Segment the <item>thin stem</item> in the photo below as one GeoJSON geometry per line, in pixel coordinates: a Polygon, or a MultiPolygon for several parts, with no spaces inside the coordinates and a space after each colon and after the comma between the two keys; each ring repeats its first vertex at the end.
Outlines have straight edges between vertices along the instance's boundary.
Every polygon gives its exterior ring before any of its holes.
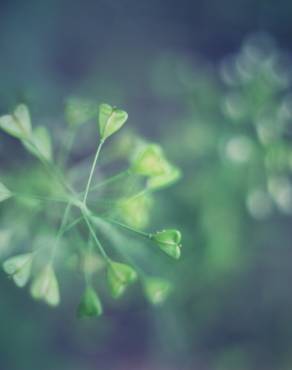
{"type": "Polygon", "coordinates": [[[83,212],[84,219],[88,227],[90,233],[92,237],[92,238],[96,244],[99,249],[101,254],[107,263],[110,263],[111,261],[101,244],[95,233],[95,232],[92,226],[88,217],[88,215],[83,212]]]}
{"type": "MultiPolygon", "coordinates": [[[[87,270],[86,268],[86,264],[85,261],[87,260],[84,260],[83,263],[83,268],[85,283],[87,287],[90,287],[92,284],[92,273],[87,270]]],[[[87,247],[87,252],[86,250],[84,258],[87,258],[87,256],[92,257],[92,249],[93,247],[92,242],[92,238],[91,234],[90,234],[87,247]]]]}
{"type": "Polygon", "coordinates": [[[120,222],[110,218],[104,217],[98,217],[102,219],[104,219],[103,220],[116,225],[120,226],[120,227],[132,232],[139,235],[144,237],[148,239],[151,239],[152,235],[149,233],[144,232],[140,230],[138,230],[120,222]]]}
{"type": "Polygon", "coordinates": [[[63,230],[62,234],[66,233],[67,232],[75,226],[84,219],[82,218],[84,217],[80,217],[76,219],[67,225],[65,229],[63,230]]]}
{"type": "Polygon", "coordinates": [[[86,204],[87,198],[89,193],[90,187],[92,180],[94,172],[96,165],[101,149],[104,142],[104,139],[101,139],[99,144],[97,148],[97,150],[93,161],[90,173],[86,187],[86,188],[83,200],[83,204],[86,204]]]}
{"type": "Polygon", "coordinates": [[[70,203],[68,203],[65,209],[61,222],[59,229],[57,233],[54,246],[52,252],[51,256],[51,260],[53,260],[54,257],[61,238],[64,232],[67,222],[72,204],[70,203]]]}
{"type": "Polygon", "coordinates": [[[74,190],[71,186],[71,185],[67,183],[65,179],[55,166],[45,158],[39,150],[37,146],[34,144],[33,140],[27,140],[30,145],[36,150],[39,156],[40,157],[38,157],[40,161],[49,173],[66,189],[70,191],[70,193],[75,195],[76,194],[74,190]]]}
{"type": "Polygon", "coordinates": [[[131,171],[128,169],[126,170],[121,172],[101,182],[97,184],[91,188],[91,191],[93,191],[111,183],[121,179],[122,178],[128,175],[130,175],[131,171]]]}
{"type": "Polygon", "coordinates": [[[45,201],[49,202],[53,202],[68,203],[68,199],[64,198],[50,197],[41,196],[37,195],[25,194],[12,191],[11,194],[16,197],[28,199],[45,201]]]}
{"type": "Polygon", "coordinates": [[[75,138],[77,130],[75,128],[69,130],[69,133],[65,142],[64,145],[63,149],[60,155],[60,158],[58,162],[60,167],[63,168],[65,167],[67,162],[73,145],[75,138]]]}

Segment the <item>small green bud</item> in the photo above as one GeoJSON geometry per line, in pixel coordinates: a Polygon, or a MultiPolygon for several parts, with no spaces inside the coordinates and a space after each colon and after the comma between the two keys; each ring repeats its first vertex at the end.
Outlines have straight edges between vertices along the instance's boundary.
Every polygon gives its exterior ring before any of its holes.
{"type": "Polygon", "coordinates": [[[97,294],[93,288],[91,287],[87,287],[81,299],[80,304],[79,303],[77,314],[78,312],[78,317],[82,318],[85,317],[96,317],[101,315],[103,311],[101,302],[97,294]]]}
{"type": "Polygon", "coordinates": [[[168,230],[164,230],[156,233],[151,236],[152,240],[154,240],[158,245],[162,251],[163,251],[170,256],[176,259],[179,259],[181,254],[181,244],[180,246],[181,238],[181,233],[177,230],[170,229],[168,230]]]}
{"type": "Polygon", "coordinates": [[[144,289],[146,297],[153,305],[158,305],[163,303],[167,298],[171,290],[171,285],[168,281],[161,278],[153,277],[149,277],[151,278],[147,278],[144,282],[144,289]]]}
{"type": "Polygon", "coordinates": [[[15,283],[18,287],[22,287],[25,286],[29,279],[31,272],[31,268],[33,255],[30,253],[26,253],[28,254],[23,254],[12,257],[7,260],[3,263],[3,269],[7,274],[11,276],[15,283]]]}
{"type": "Polygon", "coordinates": [[[140,151],[136,157],[133,162],[132,171],[135,173],[146,176],[157,176],[162,175],[166,172],[167,162],[164,157],[163,152],[160,146],[155,144],[149,144],[140,151]]]}
{"type": "Polygon", "coordinates": [[[161,188],[172,185],[172,184],[180,179],[182,174],[181,173],[180,169],[169,164],[169,165],[165,167],[167,168],[165,172],[161,175],[154,176],[149,178],[147,182],[147,186],[152,189],[156,189],[161,188]]]}
{"type": "Polygon", "coordinates": [[[0,202],[5,201],[3,200],[9,199],[12,195],[12,193],[8,190],[6,186],[0,182],[0,202]]]}
{"type": "Polygon", "coordinates": [[[110,262],[107,272],[107,278],[109,287],[111,293],[114,298],[119,298],[125,291],[128,285],[136,281],[137,277],[137,273],[133,268],[128,265],[121,263],[114,262],[110,262]]]}
{"type": "Polygon", "coordinates": [[[59,287],[57,279],[55,273],[51,264],[48,264],[41,270],[32,283],[30,291],[33,298],[37,300],[41,300],[45,301],[48,305],[54,306],[58,305],[60,300],[59,291],[59,287]]]}
{"type": "Polygon", "coordinates": [[[127,120],[128,116],[127,112],[111,106],[107,104],[101,104],[99,108],[99,127],[101,138],[104,140],[113,134],[121,128],[127,120]]]}
{"type": "Polygon", "coordinates": [[[47,161],[51,161],[52,159],[52,148],[50,135],[48,131],[45,127],[41,126],[40,126],[33,130],[31,137],[31,142],[29,141],[23,140],[23,143],[27,150],[31,153],[38,158],[42,159],[46,159],[47,161]]]}
{"type": "Polygon", "coordinates": [[[83,124],[97,116],[98,110],[97,105],[89,100],[78,98],[71,98],[67,100],[65,107],[65,115],[66,119],[70,126],[77,127],[83,124]]]}
{"type": "Polygon", "coordinates": [[[21,104],[16,107],[14,112],[10,115],[5,115],[0,118],[0,128],[4,131],[10,135],[19,139],[25,139],[29,137],[31,133],[31,123],[29,111],[26,105],[21,104]]]}

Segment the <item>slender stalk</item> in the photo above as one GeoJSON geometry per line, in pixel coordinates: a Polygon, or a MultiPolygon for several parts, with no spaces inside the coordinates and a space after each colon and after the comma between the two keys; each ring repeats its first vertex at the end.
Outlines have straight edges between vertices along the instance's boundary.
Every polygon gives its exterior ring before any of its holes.
{"type": "Polygon", "coordinates": [[[41,162],[51,176],[52,175],[67,191],[68,189],[70,193],[76,195],[75,191],[74,190],[71,186],[72,185],[68,184],[63,176],[54,165],[45,158],[44,157],[32,140],[28,140],[28,142],[38,153],[40,162],[41,162]]]}
{"type": "Polygon", "coordinates": [[[68,203],[65,209],[61,222],[59,229],[57,233],[54,245],[51,256],[51,260],[53,261],[55,254],[61,238],[64,232],[68,219],[71,207],[72,207],[71,203],[68,203]]]}
{"type": "Polygon", "coordinates": [[[90,173],[86,187],[86,188],[83,200],[83,204],[85,205],[86,203],[90,188],[90,187],[95,169],[96,165],[101,149],[103,145],[104,141],[105,140],[101,139],[99,144],[97,148],[97,150],[93,161],[90,173]]]}
{"type": "Polygon", "coordinates": [[[131,173],[129,169],[126,170],[121,172],[101,182],[97,184],[91,188],[91,191],[93,191],[102,187],[106,185],[108,185],[116,181],[121,179],[126,176],[127,176],[131,173]]]}
{"type": "Polygon", "coordinates": [[[12,191],[11,194],[16,197],[28,199],[35,200],[39,200],[49,202],[53,202],[68,203],[68,199],[64,198],[50,197],[41,196],[37,195],[25,194],[12,191]]]}
{"type": "Polygon", "coordinates": [[[88,217],[88,215],[83,212],[84,218],[85,221],[88,227],[90,233],[92,237],[92,238],[96,244],[99,249],[100,252],[103,257],[107,263],[110,263],[111,261],[101,244],[95,233],[95,232],[88,217]]]}
{"type": "Polygon", "coordinates": [[[65,167],[67,162],[73,145],[75,138],[77,130],[75,128],[70,130],[69,129],[69,133],[65,142],[64,145],[63,149],[60,155],[60,159],[59,159],[58,163],[61,168],[63,168],[65,167]]]}
{"type": "Polygon", "coordinates": [[[148,239],[152,239],[150,238],[152,237],[150,233],[147,233],[137,229],[131,227],[127,225],[113,219],[105,217],[98,217],[101,218],[103,220],[116,225],[120,226],[120,227],[132,232],[139,235],[144,237],[148,239]]]}

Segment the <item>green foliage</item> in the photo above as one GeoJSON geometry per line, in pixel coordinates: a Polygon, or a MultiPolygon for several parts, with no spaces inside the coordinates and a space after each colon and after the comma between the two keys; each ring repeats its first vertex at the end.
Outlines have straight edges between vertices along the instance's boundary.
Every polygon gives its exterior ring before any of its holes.
{"type": "MultiPolygon", "coordinates": [[[[17,286],[23,287],[31,280],[30,292],[32,297],[55,307],[60,301],[59,282],[61,278],[61,265],[67,265],[81,271],[84,277],[85,287],[77,312],[79,317],[96,317],[101,315],[103,311],[101,302],[93,284],[95,275],[105,268],[109,292],[115,298],[121,297],[136,280],[141,279],[147,296],[152,303],[160,303],[166,298],[169,288],[166,280],[157,278],[148,278],[146,272],[138,266],[136,261],[129,263],[113,261],[100,240],[100,223],[115,225],[133,233],[138,237],[157,243],[166,253],[178,259],[180,252],[180,234],[175,231],[168,231],[152,234],[139,230],[147,226],[152,200],[152,191],[172,183],[179,178],[180,171],[168,162],[161,148],[155,144],[147,144],[130,168],[95,184],[96,168],[104,141],[119,130],[126,122],[128,114],[124,111],[106,104],[97,105],[82,99],[70,98],[65,107],[65,116],[68,123],[67,130],[73,139],[82,124],[98,117],[100,136],[85,188],[79,190],[68,174],[69,155],[71,148],[67,146],[58,151],[54,146],[50,133],[45,126],[32,127],[28,108],[21,103],[12,114],[0,117],[0,127],[8,134],[18,138],[26,150],[39,160],[39,166],[25,168],[25,178],[21,172],[17,178],[15,174],[3,176],[11,186],[12,192],[0,182],[0,201],[12,198],[3,209],[3,218],[8,224],[11,219],[16,220],[13,232],[15,241],[32,246],[31,250],[7,258],[3,265],[3,269],[14,281],[17,286]],[[119,198],[114,197],[104,200],[101,194],[105,193],[113,187],[118,186],[121,193],[119,198]],[[58,262],[58,278],[55,271],[58,262]],[[124,220],[126,224],[120,223],[119,219],[124,220]],[[52,153],[60,153],[60,158],[52,153]],[[145,174],[150,182],[145,182],[145,174]]],[[[123,256],[127,260],[133,259],[125,244],[123,256]]],[[[139,147],[141,139],[133,147],[139,147]]],[[[152,256],[148,262],[152,264],[152,256]]]]}

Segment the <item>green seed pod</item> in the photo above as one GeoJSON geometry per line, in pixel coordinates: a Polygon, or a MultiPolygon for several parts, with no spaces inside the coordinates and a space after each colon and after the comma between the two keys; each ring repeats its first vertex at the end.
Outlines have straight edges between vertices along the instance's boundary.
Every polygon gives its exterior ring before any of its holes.
{"type": "Polygon", "coordinates": [[[10,135],[19,139],[26,139],[30,137],[31,131],[31,123],[29,111],[26,105],[21,104],[16,107],[14,112],[10,115],[5,115],[0,118],[0,128],[4,131],[10,135]]]}
{"type": "Polygon", "coordinates": [[[93,288],[91,287],[87,287],[81,299],[80,304],[79,304],[77,313],[79,318],[88,317],[96,317],[100,316],[103,312],[102,305],[100,300],[97,294],[93,288]]]}
{"type": "Polygon", "coordinates": [[[77,127],[83,124],[97,116],[98,112],[98,108],[96,104],[88,100],[79,98],[71,98],[67,100],[65,107],[65,117],[67,121],[71,127],[77,127]]]}
{"type": "Polygon", "coordinates": [[[166,172],[161,175],[154,176],[149,178],[147,182],[147,186],[152,189],[156,189],[166,187],[172,185],[172,184],[180,179],[182,175],[180,169],[169,164],[170,165],[166,166],[166,172]]]}
{"type": "Polygon", "coordinates": [[[129,285],[136,281],[137,277],[137,273],[133,268],[128,265],[121,263],[114,262],[110,262],[107,272],[107,278],[109,287],[111,293],[114,298],[119,298],[125,291],[128,286],[129,285]]]}
{"type": "Polygon", "coordinates": [[[160,146],[155,144],[149,144],[140,151],[134,160],[132,167],[132,171],[137,174],[147,176],[159,176],[165,174],[168,164],[163,154],[163,152],[160,146]]]}
{"type": "Polygon", "coordinates": [[[46,159],[47,161],[51,161],[52,159],[52,147],[50,135],[46,127],[40,126],[33,130],[30,141],[23,140],[23,144],[28,151],[35,156],[40,159],[46,159]]]}
{"type": "Polygon", "coordinates": [[[46,265],[36,277],[32,283],[30,291],[33,298],[37,300],[41,300],[45,301],[48,305],[54,306],[58,305],[60,301],[59,291],[59,287],[57,279],[55,273],[51,264],[46,265]]]}
{"type": "Polygon", "coordinates": [[[104,140],[113,134],[121,128],[127,120],[128,116],[127,112],[111,106],[107,104],[101,104],[99,108],[99,127],[101,139],[104,140]]]}
{"type": "Polygon", "coordinates": [[[12,257],[7,260],[3,263],[3,270],[8,274],[11,276],[15,283],[18,287],[24,287],[28,281],[31,273],[31,268],[33,255],[30,253],[26,253],[28,254],[23,254],[12,257]]]}
{"type": "Polygon", "coordinates": [[[12,195],[12,193],[8,190],[6,186],[0,182],[0,202],[5,201],[3,200],[9,199],[12,195]]]}
{"type": "Polygon", "coordinates": [[[181,238],[181,234],[178,230],[168,229],[170,230],[165,230],[155,233],[157,234],[152,235],[152,240],[154,240],[158,245],[162,251],[163,251],[170,256],[176,259],[179,259],[181,254],[181,244],[180,246],[181,238]]]}
{"type": "Polygon", "coordinates": [[[117,206],[121,219],[129,225],[136,228],[141,229],[145,228],[149,222],[149,214],[153,203],[152,198],[148,195],[141,195],[141,196],[128,199],[123,199],[118,202],[117,206]]]}
{"type": "Polygon", "coordinates": [[[149,277],[151,278],[147,278],[144,282],[144,290],[146,297],[149,301],[151,303],[154,305],[159,305],[163,303],[167,298],[169,294],[171,291],[171,286],[170,282],[161,278],[155,277],[149,277]]]}

